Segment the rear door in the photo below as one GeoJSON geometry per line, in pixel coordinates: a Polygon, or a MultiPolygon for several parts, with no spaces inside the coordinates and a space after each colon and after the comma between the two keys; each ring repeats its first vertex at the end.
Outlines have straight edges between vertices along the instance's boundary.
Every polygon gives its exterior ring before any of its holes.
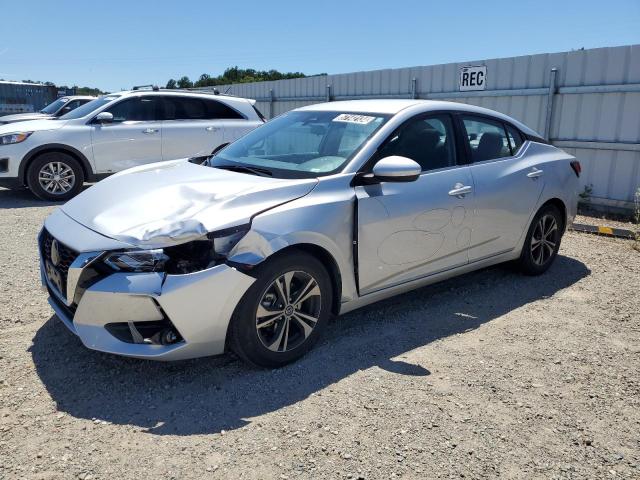
{"type": "Polygon", "coordinates": [[[176,96],[166,96],[163,100],[164,106],[162,156],[164,160],[209,155],[220,145],[235,140],[235,131],[240,132],[247,122],[241,114],[230,107],[216,100],[198,97],[176,96]]]}
{"type": "Polygon", "coordinates": [[[474,203],[471,173],[468,166],[459,164],[457,154],[461,144],[456,142],[452,118],[448,113],[417,116],[394,132],[377,154],[377,158],[398,155],[413,159],[422,166],[423,172],[417,181],[406,183],[383,182],[373,185],[356,186],[358,207],[358,264],[360,293],[365,294],[463,265],[468,263],[467,249],[469,244],[474,203]]]}
{"type": "Polygon", "coordinates": [[[93,154],[97,173],[104,173],[115,172],[138,165],[155,162],[162,160],[161,151],[162,144],[161,121],[159,120],[158,95],[148,95],[125,98],[104,111],[113,114],[113,122],[106,124],[91,123],[91,130],[93,154]]]}
{"type": "Polygon", "coordinates": [[[469,258],[471,262],[509,251],[516,247],[527,226],[544,187],[544,169],[537,165],[535,160],[526,155],[526,148],[520,133],[512,126],[491,117],[461,114],[459,118],[467,153],[471,161],[471,170],[475,192],[476,214],[474,218],[469,258]]]}

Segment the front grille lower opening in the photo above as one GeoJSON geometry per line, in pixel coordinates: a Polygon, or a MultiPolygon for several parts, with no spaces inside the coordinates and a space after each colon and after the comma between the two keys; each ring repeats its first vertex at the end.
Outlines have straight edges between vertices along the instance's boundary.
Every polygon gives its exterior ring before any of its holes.
{"type": "Polygon", "coordinates": [[[128,322],[118,322],[105,325],[106,330],[119,340],[126,343],[137,344],[162,345],[172,345],[185,341],[171,321],[166,318],[162,320],[152,321],[128,322]]]}

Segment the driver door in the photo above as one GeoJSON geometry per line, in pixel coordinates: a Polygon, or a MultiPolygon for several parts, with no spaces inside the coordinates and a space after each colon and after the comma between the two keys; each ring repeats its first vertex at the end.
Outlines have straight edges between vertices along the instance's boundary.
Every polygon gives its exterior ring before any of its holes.
{"type": "Polygon", "coordinates": [[[104,124],[92,124],[91,134],[94,159],[97,173],[107,173],[120,171],[135,166],[162,160],[162,140],[161,123],[158,119],[158,96],[144,96],[127,98],[105,110],[113,115],[113,122],[104,124]]]}
{"type": "Polygon", "coordinates": [[[467,264],[473,212],[473,185],[469,166],[457,165],[456,144],[452,117],[447,114],[431,114],[417,117],[410,120],[393,133],[376,155],[379,159],[396,154],[410,158],[422,166],[422,173],[416,181],[405,183],[384,182],[355,187],[358,205],[358,261],[360,294],[366,294],[467,264]]]}

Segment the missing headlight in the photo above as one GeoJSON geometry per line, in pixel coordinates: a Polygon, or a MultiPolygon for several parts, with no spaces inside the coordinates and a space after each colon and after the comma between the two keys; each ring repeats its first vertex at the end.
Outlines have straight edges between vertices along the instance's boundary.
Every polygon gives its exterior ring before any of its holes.
{"type": "Polygon", "coordinates": [[[168,259],[164,265],[165,271],[170,274],[184,274],[191,273],[209,268],[225,260],[229,253],[248,231],[250,227],[249,225],[243,225],[209,233],[205,238],[179,245],[164,248],[164,253],[168,259]]]}
{"type": "Polygon", "coordinates": [[[214,265],[218,259],[214,249],[214,240],[204,239],[206,240],[198,240],[175,246],[165,248],[164,252],[168,259],[165,263],[165,271],[170,274],[185,274],[206,269],[214,265]]]}

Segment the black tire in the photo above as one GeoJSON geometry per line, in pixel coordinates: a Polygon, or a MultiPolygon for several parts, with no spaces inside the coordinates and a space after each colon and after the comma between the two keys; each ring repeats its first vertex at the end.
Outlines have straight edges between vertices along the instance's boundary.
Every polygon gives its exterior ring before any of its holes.
{"type": "Polygon", "coordinates": [[[531,223],[526,236],[518,264],[520,270],[527,275],[539,275],[547,271],[553,263],[557,255],[560,245],[564,228],[564,220],[562,215],[558,208],[553,205],[546,205],[539,210],[531,223]],[[548,233],[543,233],[543,227],[548,233]]]}
{"type": "MultiPolygon", "coordinates": [[[[252,274],[257,278],[238,304],[231,320],[229,338],[229,346],[239,357],[249,364],[260,367],[275,368],[283,366],[300,358],[310,350],[322,335],[331,313],[332,298],[333,290],[329,275],[320,261],[307,253],[296,251],[278,256],[259,265],[252,274]],[[291,283],[291,296],[301,296],[305,281],[312,278],[319,289],[319,298],[315,295],[303,301],[299,311],[294,308],[291,318],[282,313],[279,317],[265,316],[258,318],[258,307],[264,308],[266,299],[272,296],[275,303],[279,301],[275,288],[275,282],[281,280],[289,272],[296,272],[291,283]],[[267,348],[265,340],[270,334],[277,340],[271,346],[277,342],[279,327],[301,343],[297,344],[292,339],[292,348],[286,351],[288,339],[284,338],[284,348],[281,352],[267,348]],[[313,308],[318,308],[317,320],[307,337],[305,334],[301,320],[297,315],[310,306],[310,301],[313,308]],[[268,327],[258,328],[259,323],[266,324],[272,322],[268,327]],[[296,291],[296,284],[301,286],[296,291]],[[268,320],[260,322],[260,318],[268,320]]],[[[276,311],[283,305],[272,305],[276,311]]],[[[311,285],[310,290],[315,290],[315,286],[311,285]]],[[[305,322],[308,328],[312,323],[305,322]]],[[[282,347],[281,341],[276,348],[282,347]]]]}
{"type": "Polygon", "coordinates": [[[61,152],[48,152],[40,155],[33,160],[28,168],[26,178],[28,186],[32,193],[42,200],[53,201],[65,201],[75,196],[81,191],[84,181],[84,173],[81,165],[76,159],[68,154],[61,152]],[[63,180],[56,185],[52,184],[51,191],[46,189],[40,179],[41,173],[46,176],[54,174],[54,171],[64,173],[63,180]],[[49,166],[55,170],[50,170],[49,166]]]}

